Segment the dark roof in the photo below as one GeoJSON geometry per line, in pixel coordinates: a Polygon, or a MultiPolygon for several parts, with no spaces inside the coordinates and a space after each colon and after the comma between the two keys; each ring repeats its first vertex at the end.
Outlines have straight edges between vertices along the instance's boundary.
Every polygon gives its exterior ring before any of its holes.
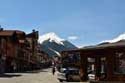
{"type": "Polygon", "coordinates": [[[38,31],[36,31],[31,33],[30,33],[26,35],[26,37],[31,38],[36,38],[34,37],[38,38],[38,31]]]}
{"type": "Polygon", "coordinates": [[[31,37],[32,38],[33,37],[33,33],[30,33],[25,36],[27,37],[31,37]]]}
{"type": "Polygon", "coordinates": [[[103,43],[91,46],[85,46],[85,47],[74,50],[61,51],[63,52],[61,53],[65,52],[63,53],[68,52],[72,52],[70,53],[82,51],[96,50],[109,49],[107,48],[116,49],[123,48],[124,50],[125,46],[125,40],[120,40],[120,41],[113,43],[106,43],[108,42],[104,43],[103,43]]]}
{"type": "Polygon", "coordinates": [[[25,32],[24,31],[16,30],[2,30],[5,31],[12,32],[16,32],[16,34],[25,34],[25,32]]]}
{"type": "Polygon", "coordinates": [[[11,36],[16,32],[8,31],[10,32],[6,31],[0,31],[0,36],[11,36]]]}
{"type": "Polygon", "coordinates": [[[1,31],[0,32],[0,36],[11,36],[16,33],[17,34],[26,34],[22,31],[16,30],[3,30],[1,31]]]}
{"type": "Polygon", "coordinates": [[[83,50],[81,49],[85,50],[94,49],[98,49],[111,48],[121,47],[125,47],[125,40],[123,40],[113,43],[103,43],[93,46],[87,46],[80,49],[83,50]]]}

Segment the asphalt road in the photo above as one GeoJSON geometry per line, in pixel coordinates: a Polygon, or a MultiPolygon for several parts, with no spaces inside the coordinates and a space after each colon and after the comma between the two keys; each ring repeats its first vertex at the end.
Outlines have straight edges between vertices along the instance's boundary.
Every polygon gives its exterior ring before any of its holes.
{"type": "Polygon", "coordinates": [[[59,82],[56,78],[56,76],[53,76],[51,72],[51,70],[49,67],[48,69],[44,69],[42,70],[29,72],[21,73],[7,73],[4,75],[0,75],[0,83],[59,83],[59,82]]]}
{"type": "MultiPolygon", "coordinates": [[[[56,75],[53,75],[51,71],[51,68],[47,68],[49,69],[45,69],[34,71],[32,71],[20,73],[7,73],[4,75],[0,75],[0,83],[61,83],[57,80],[56,75]]],[[[67,83],[69,82],[65,82],[65,81],[62,83],[67,83]]],[[[88,83],[89,82],[85,82],[83,83],[88,83]]],[[[80,83],[80,82],[76,82],[79,83],[80,83]]],[[[71,81],[70,83],[72,83],[71,81]]],[[[74,81],[73,83],[75,83],[74,81]]],[[[84,82],[81,82],[82,83],[84,82]]]]}

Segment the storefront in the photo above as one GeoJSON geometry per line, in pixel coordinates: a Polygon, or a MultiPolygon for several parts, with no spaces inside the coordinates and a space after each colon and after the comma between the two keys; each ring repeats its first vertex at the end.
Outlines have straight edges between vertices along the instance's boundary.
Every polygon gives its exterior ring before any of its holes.
{"type": "Polygon", "coordinates": [[[80,73],[81,81],[87,81],[89,77],[88,78],[89,70],[92,70],[94,75],[95,75],[95,76],[94,80],[98,81],[102,80],[100,81],[125,81],[125,41],[121,41],[114,43],[100,44],[95,46],[87,47],[81,49],[75,50],[66,51],[62,52],[63,57],[64,56],[68,54],[70,54],[79,53],[80,55],[80,73]]]}

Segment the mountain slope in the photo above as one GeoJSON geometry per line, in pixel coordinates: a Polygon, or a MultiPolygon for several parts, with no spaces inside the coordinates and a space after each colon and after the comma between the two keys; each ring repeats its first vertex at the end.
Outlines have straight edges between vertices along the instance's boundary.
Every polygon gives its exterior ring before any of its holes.
{"type": "Polygon", "coordinates": [[[45,52],[49,54],[50,57],[58,55],[59,57],[61,52],[61,51],[68,50],[77,49],[77,47],[68,41],[60,38],[61,37],[58,37],[55,33],[51,32],[52,33],[48,33],[39,37],[39,41],[41,49],[45,52]]]}

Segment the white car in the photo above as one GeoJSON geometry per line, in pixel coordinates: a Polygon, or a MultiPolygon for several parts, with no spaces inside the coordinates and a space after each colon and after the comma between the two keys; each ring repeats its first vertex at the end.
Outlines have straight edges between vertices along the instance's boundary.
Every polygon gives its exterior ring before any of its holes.
{"type": "Polygon", "coordinates": [[[60,82],[65,81],[66,81],[66,72],[65,74],[66,68],[62,68],[58,71],[56,71],[56,74],[57,78],[60,82]]]}
{"type": "Polygon", "coordinates": [[[88,79],[91,80],[95,80],[95,74],[88,74],[88,79]]]}
{"type": "Polygon", "coordinates": [[[91,80],[95,80],[95,75],[93,70],[88,70],[88,79],[91,80]]]}
{"type": "Polygon", "coordinates": [[[60,82],[65,81],[80,81],[79,69],[75,68],[60,68],[60,70],[56,72],[57,78],[60,82]]]}

